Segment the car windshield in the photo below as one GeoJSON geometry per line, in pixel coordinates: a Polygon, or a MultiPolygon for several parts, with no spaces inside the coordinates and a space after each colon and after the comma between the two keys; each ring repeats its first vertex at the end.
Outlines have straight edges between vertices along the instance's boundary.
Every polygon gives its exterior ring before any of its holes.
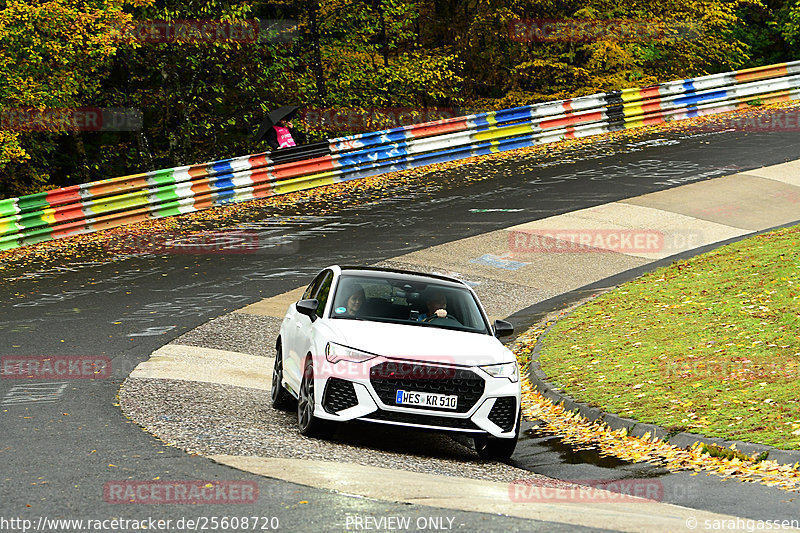
{"type": "Polygon", "coordinates": [[[365,320],[484,333],[489,333],[487,324],[472,293],[465,288],[422,278],[410,279],[395,275],[388,275],[384,277],[372,275],[366,276],[343,274],[337,286],[330,315],[332,318],[365,320]]]}

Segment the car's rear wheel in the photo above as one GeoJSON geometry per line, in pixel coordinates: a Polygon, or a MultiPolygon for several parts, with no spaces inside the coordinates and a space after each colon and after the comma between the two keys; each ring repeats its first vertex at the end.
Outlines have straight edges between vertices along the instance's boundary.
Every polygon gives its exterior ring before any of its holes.
{"type": "Polygon", "coordinates": [[[283,368],[282,345],[279,339],[276,345],[276,351],[272,377],[271,392],[271,399],[273,408],[280,410],[289,410],[293,405],[293,398],[287,390],[282,386],[283,376],[283,368]]]}
{"type": "Polygon", "coordinates": [[[301,382],[297,407],[299,432],[303,435],[311,437],[322,437],[329,433],[330,428],[327,422],[314,416],[315,401],[314,390],[314,377],[313,362],[310,356],[306,361],[304,368],[303,377],[301,382]]]}
{"type": "Polygon", "coordinates": [[[516,447],[520,432],[521,420],[521,412],[517,420],[515,436],[512,438],[499,438],[487,435],[478,436],[474,438],[474,442],[475,448],[480,457],[484,459],[504,462],[510,459],[516,447]]]}

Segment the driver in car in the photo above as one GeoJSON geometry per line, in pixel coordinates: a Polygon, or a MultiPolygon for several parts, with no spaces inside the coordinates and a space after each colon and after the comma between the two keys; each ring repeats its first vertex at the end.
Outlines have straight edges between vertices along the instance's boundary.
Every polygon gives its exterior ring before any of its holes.
{"type": "Polygon", "coordinates": [[[427,313],[420,314],[417,321],[429,321],[435,318],[447,318],[446,304],[447,305],[445,294],[440,291],[436,291],[427,299],[427,313]]]}

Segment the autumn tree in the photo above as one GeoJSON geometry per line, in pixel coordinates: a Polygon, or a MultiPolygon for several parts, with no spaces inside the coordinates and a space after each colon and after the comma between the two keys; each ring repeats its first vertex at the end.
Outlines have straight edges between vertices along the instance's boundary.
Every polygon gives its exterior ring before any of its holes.
{"type": "Polygon", "coordinates": [[[4,177],[0,186],[4,195],[31,192],[47,187],[51,181],[51,176],[41,162],[57,151],[60,142],[71,135],[75,147],[76,132],[68,123],[56,121],[47,124],[47,129],[57,132],[26,131],[30,125],[25,123],[24,109],[62,109],[93,105],[93,100],[101,89],[110,61],[119,46],[114,36],[132,17],[122,9],[150,0],[55,0],[26,2],[13,0],[3,4],[0,13],[0,102],[4,130],[0,132],[0,173],[4,177]]]}

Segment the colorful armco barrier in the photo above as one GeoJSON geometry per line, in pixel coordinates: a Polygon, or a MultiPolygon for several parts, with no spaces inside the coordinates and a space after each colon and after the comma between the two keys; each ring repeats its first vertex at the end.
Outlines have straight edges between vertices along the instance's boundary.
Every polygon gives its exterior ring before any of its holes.
{"type": "Polygon", "coordinates": [[[216,206],[257,199],[415,167],[557,141],[739,109],[756,99],[768,103],[800,99],[800,61],[665,83],[645,88],[634,88],[468,116],[333,139],[289,149],[87,183],[17,198],[0,200],[0,250],[110,228],[156,218],[188,213],[216,206]]]}

